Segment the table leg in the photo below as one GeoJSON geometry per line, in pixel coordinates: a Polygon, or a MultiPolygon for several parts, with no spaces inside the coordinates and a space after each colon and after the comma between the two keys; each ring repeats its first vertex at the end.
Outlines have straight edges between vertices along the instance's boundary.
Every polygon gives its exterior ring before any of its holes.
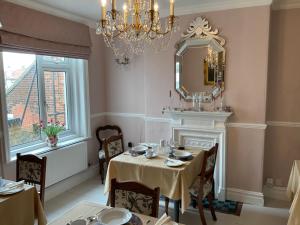
{"type": "Polygon", "coordinates": [[[178,223],[179,221],[180,206],[180,200],[174,200],[174,221],[178,223]]]}

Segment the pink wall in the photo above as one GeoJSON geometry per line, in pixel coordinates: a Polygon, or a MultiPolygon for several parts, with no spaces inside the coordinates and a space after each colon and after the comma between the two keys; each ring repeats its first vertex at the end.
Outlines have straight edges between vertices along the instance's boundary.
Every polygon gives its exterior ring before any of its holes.
{"type": "Polygon", "coordinates": [[[96,138],[95,133],[97,127],[106,124],[106,117],[100,117],[94,116],[100,113],[105,112],[106,106],[106,94],[105,89],[106,91],[105,78],[105,55],[103,54],[105,49],[105,45],[100,36],[96,35],[94,29],[90,29],[90,32],[92,44],[91,54],[89,60],[89,93],[90,101],[91,123],[91,131],[92,139],[88,141],[88,159],[90,164],[94,164],[98,163],[98,154],[99,144],[96,138]]]}
{"type": "MultiPolygon", "coordinates": [[[[300,123],[300,109],[299,105],[300,85],[299,59],[300,47],[299,39],[300,35],[300,9],[292,9],[288,10],[273,11],[272,16],[270,40],[270,53],[268,85],[268,100],[267,121],[279,121],[295,123],[300,123]]],[[[300,140],[299,142],[300,128],[295,127],[292,123],[291,127],[285,126],[269,126],[267,132],[264,173],[264,178],[280,179],[278,185],[286,186],[287,184],[293,160],[300,159],[300,140]]]]}
{"type": "MultiPolygon", "coordinates": [[[[189,24],[198,16],[205,16],[212,26],[219,28],[222,36],[226,39],[227,61],[225,80],[226,89],[225,93],[226,101],[234,110],[234,115],[229,122],[246,123],[265,123],[267,78],[268,52],[270,10],[269,6],[265,6],[204,13],[195,15],[180,16],[180,22],[181,32],[188,28],[189,24]]],[[[163,117],[161,111],[164,106],[171,105],[168,95],[170,89],[174,94],[174,62],[175,44],[180,38],[181,33],[177,33],[171,40],[170,46],[167,50],[155,53],[151,50],[146,50],[145,54],[134,59],[127,67],[117,66],[112,60],[111,51],[107,49],[106,71],[107,99],[107,111],[119,113],[141,113],[149,117],[163,117]]],[[[263,171],[264,141],[265,130],[240,128],[230,128],[228,132],[228,145],[227,162],[228,166],[227,175],[228,187],[260,192],[262,191],[263,171]]],[[[145,123],[145,140],[158,142],[162,138],[168,139],[171,135],[169,124],[165,122],[151,121],[151,119],[145,123]]],[[[137,119],[129,119],[126,115],[121,116],[109,116],[108,121],[121,125],[124,133],[128,133],[125,142],[139,139],[135,136],[137,119]]],[[[174,102],[178,105],[178,95],[176,94],[174,102]]]]}

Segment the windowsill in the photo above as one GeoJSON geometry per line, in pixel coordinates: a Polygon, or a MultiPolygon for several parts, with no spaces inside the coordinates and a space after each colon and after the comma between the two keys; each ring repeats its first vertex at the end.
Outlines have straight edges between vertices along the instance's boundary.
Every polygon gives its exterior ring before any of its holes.
{"type": "MultiPolygon", "coordinates": [[[[25,154],[43,155],[44,155],[53,151],[59,150],[65,147],[69,146],[86,141],[90,139],[91,139],[91,137],[87,137],[85,138],[81,137],[77,137],[72,139],[60,142],[57,145],[57,147],[50,147],[48,146],[40,148],[24,153],[25,154]]],[[[16,156],[12,156],[10,162],[16,161],[16,156]]]]}

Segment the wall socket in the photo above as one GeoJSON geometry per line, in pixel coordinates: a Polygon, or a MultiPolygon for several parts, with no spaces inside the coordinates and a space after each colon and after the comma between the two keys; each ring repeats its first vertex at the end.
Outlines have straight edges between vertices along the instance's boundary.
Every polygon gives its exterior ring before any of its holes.
{"type": "Polygon", "coordinates": [[[266,181],[266,186],[271,187],[273,187],[274,183],[274,179],[272,178],[267,178],[266,181]]]}

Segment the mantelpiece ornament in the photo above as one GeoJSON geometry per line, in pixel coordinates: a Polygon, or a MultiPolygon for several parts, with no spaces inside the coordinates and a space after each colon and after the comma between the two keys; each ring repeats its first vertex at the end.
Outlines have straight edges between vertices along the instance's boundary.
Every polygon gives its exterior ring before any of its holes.
{"type": "Polygon", "coordinates": [[[214,39],[219,42],[220,45],[223,46],[225,45],[225,39],[219,36],[218,37],[219,31],[217,28],[213,30],[211,26],[209,24],[206,18],[198,17],[190,24],[190,26],[185,33],[182,34],[183,39],[194,38],[194,37],[204,39],[209,38],[214,39]]]}

